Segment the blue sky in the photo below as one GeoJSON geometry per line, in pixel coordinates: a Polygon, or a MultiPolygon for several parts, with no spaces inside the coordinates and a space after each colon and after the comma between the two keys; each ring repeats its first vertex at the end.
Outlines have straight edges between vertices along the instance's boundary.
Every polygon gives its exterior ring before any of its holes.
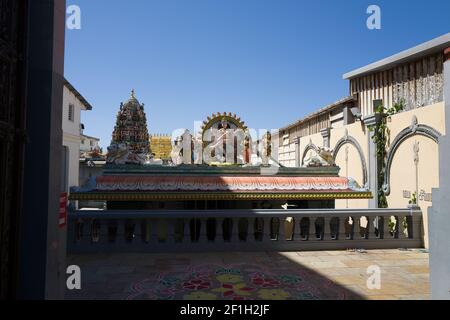
{"type": "Polygon", "coordinates": [[[93,110],[82,114],[86,134],[100,137],[102,147],[108,147],[120,102],[128,99],[131,89],[135,88],[137,98],[144,103],[150,133],[169,133],[178,128],[193,129],[193,121],[201,121],[214,112],[230,111],[239,114],[250,128],[279,128],[303,116],[348,94],[348,82],[342,79],[342,74],[446,33],[450,31],[450,0],[434,1],[371,1],[349,0],[344,1],[194,0],[131,0],[127,1],[99,0],[68,0],[66,5],[75,4],[81,8],[81,30],[66,30],[65,76],[93,106],[93,110]],[[371,3],[381,7],[381,30],[369,30],[366,26],[366,9],[371,3]]]}

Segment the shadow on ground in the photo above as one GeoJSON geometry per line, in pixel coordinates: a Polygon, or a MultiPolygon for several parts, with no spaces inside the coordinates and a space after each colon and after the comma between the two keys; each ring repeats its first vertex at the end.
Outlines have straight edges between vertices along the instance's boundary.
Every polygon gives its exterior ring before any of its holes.
{"type": "Polygon", "coordinates": [[[367,252],[331,251],[307,252],[255,252],[152,254],[81,254],[68,256],[68,264],[80,265],[82,273],[82,290],[67,291],[66,299],[105,299],[206,300],[267,300],[376,299],[428,299],[428,254],[415,250],[404,251],[394,250],[372,250],[367,252]],[[366,284],[368,276],[366,268],[371,265],[379,265],[382,273],[382,285],[380,290],[369,290],[366,284]]]}

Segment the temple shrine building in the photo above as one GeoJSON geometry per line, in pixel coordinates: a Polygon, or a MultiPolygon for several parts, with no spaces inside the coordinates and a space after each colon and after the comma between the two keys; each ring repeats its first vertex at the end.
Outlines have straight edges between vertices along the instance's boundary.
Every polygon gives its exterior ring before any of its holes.
{"type": "Polygon", "coordinates": [[[205,120],[200,132],[192,134],[187,131],[175,140],[172,148],[170,164],[161,164],[151,160],[146,120],[143,105],[138,102],[133,91],[131,98],[126,103],[121,104],[108,153],[107,162],[101,175],[92,178],[85,186],[71,191],[71,200],[106,201],[108,210],[189,210],[280,209],[284,206],[299,208],[334,208],[336,199],[364,199],[371,198],[372,194],[358,185],[350,178],[339,176],[340,168],[324,156],[317,155],[308,166],[297,168],[281,167],[271,153],[273,143],[269,131],[259,140],[252,138],[246,125],[237,115],[230,113],[216,113],[205,120]]]}

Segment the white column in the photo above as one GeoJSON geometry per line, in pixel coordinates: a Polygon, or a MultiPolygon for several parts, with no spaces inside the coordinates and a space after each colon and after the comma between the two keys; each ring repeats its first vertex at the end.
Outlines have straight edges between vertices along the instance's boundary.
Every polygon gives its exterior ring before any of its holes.
{"type": "Polygon", "coordinates": [[[369,188],[373,195],[373,198],[369,200],[369,208],[377,208],[378,206],[378,159],[376,149],[376,145],[373,140],[373,137],[375,133],[374,131],[369,131],[368,128],[376,126],[380,119],[377,115],[374,114],[363,119],[366,127],[366,132],[368,132],[368,160],[368,178],[369,188]]]}
{"type": "Polygon", "coordinates": [[[300,137],[296,137],[294,138],[295,148],[295,165],[296,167],[300,167],[301,165],[300,145],[300,137]]]}
{"type": "Polygon", "coordinates": [[[450,137],[448,133],[450,129],[450,47],[444,51],[444,92],[445,114],[445,126],[447,134],[439,139],[439,189],[433,189],[433,204],[428,211],[429,242],[430,252],[429,263],[430,269],[431,299],[443,299],[450,300],[450,251],[448,247],[448,241],[450,233],[450,216],[448,208],[450,201],[450,170],[448,170],[448,165],[450,157],[450,137]]]}
{"type": "Polygon", "coordinates": [[[330,147],[330,128],[325,128],[321,130],[320,131],[320,132],[323,138],[323,147],[328,148],[330,147]]]}

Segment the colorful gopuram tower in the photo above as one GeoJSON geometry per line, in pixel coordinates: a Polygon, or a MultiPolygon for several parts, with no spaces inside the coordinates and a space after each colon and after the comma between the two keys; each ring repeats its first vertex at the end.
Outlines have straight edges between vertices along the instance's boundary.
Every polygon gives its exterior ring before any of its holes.
{"type": "Polygon", "coordinates": [[[151,152],[148,133],[146,116],[144,110],[144,104],[140,104],[135,95],[134,89],[133,91],[132,89],[131,96],[127,102],[121,103],[119,113],[118,111],[116,122],[112,135],[112,139],[109,149],[108,147],[107,163],[114,164],[143,164],[147,161],[151,152]]]}

